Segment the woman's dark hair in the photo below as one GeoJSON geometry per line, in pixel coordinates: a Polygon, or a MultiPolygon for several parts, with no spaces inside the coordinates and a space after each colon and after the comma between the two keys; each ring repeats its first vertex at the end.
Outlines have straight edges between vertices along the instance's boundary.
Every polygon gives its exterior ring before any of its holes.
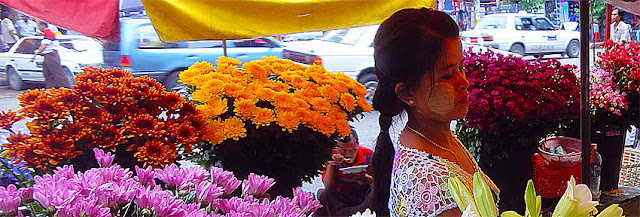
{"type": "Polygon", "coordinates": [[[381,131],[378,136],[372,164],[374,177],[373,185],[374,189],[372,207],[378,216],[389,216],[388,205],[392,166],[395,153],[389,132],[393,116],[397,115],[404,111],[407,105],[398,98],[395,89],[396,84],[405,83],[410,87],[417,87],[423,75],[429,72],[432,77],[436,62],[444,53],[445,39],[458,39],[459,33],[458,24],[448,15],[440,11],[425,8],[421,9],[404,9],[395,13],[381,24],[375,37],[374,46],[375,72],[379,82],[373,100],[373,107],[380,112],[379,122],[381,131]]]}

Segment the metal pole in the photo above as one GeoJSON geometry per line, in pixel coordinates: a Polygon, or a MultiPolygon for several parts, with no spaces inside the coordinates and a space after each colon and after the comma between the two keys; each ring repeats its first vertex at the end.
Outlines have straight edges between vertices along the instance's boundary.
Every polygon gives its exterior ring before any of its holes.
{"type": "Polygon", "coordinates": [[[611,19],[612,7],[613,6],[607,3],[606,6],[606,15],[605,32],[605,41],[610,39],[611,33],[610,31],[611,27],[610,28],[612,20],[611,19]]]}
{"type": "Polygon", "coordinates": [[[589,186],[590,171],[591,139],[591,118],[589,100],[589,92],[590,84],[589,79],[590,75],[589,68],[589,41],[590,7],[590,0],[580,0],[580,40],[581,44],[580,49],[580,82],[581,86],[580,102],[581,135],[581,174],[582,183],[589,186]]]}
{"type": "Polygon", "coordinates": [[[222,40],[223,53],[225,57],[228,57],[227,52],[227,47],[226,40],[222,40]]]}

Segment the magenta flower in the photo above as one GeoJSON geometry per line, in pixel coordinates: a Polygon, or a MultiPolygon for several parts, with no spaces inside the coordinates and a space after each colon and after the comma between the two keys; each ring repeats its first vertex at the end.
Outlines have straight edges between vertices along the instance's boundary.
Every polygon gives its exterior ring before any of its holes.
{"type": "Polygon", "coordinates": [[[147,167],[144,169],[140,168],[137,166],[135,166],[136,175],[135,179],[141,184],[145,186],[153,186],[155,185],[154,174],[152,167],[147,167]]]}
{"type": "Polygon", "coordinates": [[[184,178],[184,177],[177,165],[173,164],[167,166],[163,169],[155,169],[155,178],[157,178],[161,180],[164,184],[168,186],[172,186],[178,188],[182,182],[184,178]]]}
{"type": "Polygon", "coordinates": [[[6,188],[0,186],[0,210],[1,210],[6,213],[10,213],[11,212],[16,211],[20,204],[21,199],[20,198],[20,191],[18,191],[15,185],[11,184],[6,188]]]}
{"type": "Polygon", "coordinates": [[[273,207],[271,207],[269,203],[266,199],[261,203],[257,203],[251,204],[247,206],[249,214],[251,212],[251,216],[258,217],[271,217],[275,216],[276,213],[273,207]]]}
{"type": "Polygon", "coordinates": [[[237,197],[232,197],[234,198],[217,200],[212,204],[213,208],[217,208],[224,213],[229,213],[232,211],[245,210],[244,208],[248,203],[237,197]]]}
{"type": "Polygon", "coordinates": [[[54,174],[61,176],[67,179],[71,179],[75,176],[74,172],[75,173],[73,165],[65,165],[62,167],[58,167],[54,170],[54,174]]]}
{"type": "Polygon", "coordinates": [[[153,208],[154,204],[160,201],[161,201],[162,198],[171,196],[172,194],[171,192],[165,191],[159,186],[147,186],[147,189],[142,189],[140,190],[138,195],[135,197],[134,202],[136,205],[143,209],[149,209],[153,208]]]}
{"type": "Polygon", "coordinates": [[[22,200],[28,203],[32,202],[34,200],[33,197],[33,188],[30,186],[26,186],[28,187],[24,189],[20,192],[20,196],[22,200]]]}
{"type": "Polygon", "coordinates": [[[276,213],[283,213],[290,210],[294,210],[298,208],[298,204],[295,202],[287,198],[285,198],[281,196],[277,196],[274,200],[271,201],[271,205],[274,209],[276,213]]]}
{"type": "Polygon", "coordinates": [[[223,189],[209,182],[205,181],[203,181],[198,184],[195,189],[196,194],[195,196],[199,201],[203,201],[207,203],[210,203],[216,200],[216,198],[222,195],[223,193],[223,189]]]}
{"type": "Polygon", "coordinates": [[[110,213],[110,209],[100,204],[94,199],[95,200],[80,200],[73,205],[69,208],[69,212],[74,216],[100,217],[109,217],[113,216],[110,213]]]}
{"type": "Polygon", "coordinates": [[[204,168],[197,166],[195,167],[186,168],[179,170],[182,175],[183,179],[178,188],[180,190],[184,190],[189,189],[190,184],[197,184],[201,182],[206,179],[209,175],[209,172],[204,169],[204,168]]]}
{"type": "Polygon", "coordinates": [[[172,196],[168,197],[166,197],[162,198],[159,202],[155,202],[154,206],[154,210],[155,214],[159,217],[182,217],[186,216],[186,214],[185,210],[181,208],[181,207],[185,206],[183,201],[179,200],[172,196]]]}
{"type": "Polygon", "coordinates": [[[275,184],[275,180],[266,176],[260,176],[252,173],[248,175],[248,179],[243,181],[242,184],[242,190],[243,194],[248,195],[255,195],[259,197],[264,194],[267,190],[275,184]]]}
{"type": "Polygon", "coordinates": [[[102,149],[95,148],[93,149],[95,156],[95,158],[99,166],[104,168],[105,167],[110,167],[112,164],[115,157],[115,155],[113,155],[109,152],[105,153],[102,149]]]}
{"type": "Polygon", "coordinates": [[[41,177],[35,177],[34,179],[35,183],[33,187],[34,190],[33,195],[34,199],[39,202],[42,206],[46,208],[53,207],[57,209],[61,208],[67,205],[72,203],[76,200],[79,195],[79,193],[75,188],[72,182],[63,177],[56,174],[52,176],[48,174],[41,177]]]}
{"type": "Polygon", "coordinates": [[[306,192],[300,187],[295,188],[297,189],[293,189],[294,199],[292,200],[297,201],[297,202],[299,206],[306,215],[316,211],[318,209],[322,207],[322,206],[319,201],[315,200],[311,192],[306,192]]]}
{"type": "Polygon", "coordinates": [[[226,195],[230,195],[241,183],[241,181],[236,178],[231,172],[223,170],[223,169],[215,167],[211,167],[210,174],[211,172],[211,182],[215,184],[216,184],[224,189],[224,194],[226,195]]]}

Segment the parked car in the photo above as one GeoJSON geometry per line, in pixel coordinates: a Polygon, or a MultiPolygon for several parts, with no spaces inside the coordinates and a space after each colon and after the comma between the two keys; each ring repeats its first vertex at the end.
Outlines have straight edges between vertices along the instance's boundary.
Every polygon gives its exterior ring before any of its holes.
{"type": "MultiPolygon", "coordinates": [[[[104,68],[118,67],[131,72],[135,76],[148,76],[164,84],[167,90],[182,90],[184,85],[178,82],[180,72],[199,61],[208,61],[215,65],[215,61],[219,56],[224,56],[223,41],[219,40],[164,42],[160,40],[148,16],[133,16],[120,19],[120,42],[110,41],[106,43],[104,51],[104,68]]],[[[262,59],[263,56],[275,56],[282,57],[282,44],[270,36],[257,38],[236,40],[226,40],[227,56],[245,62],[262,59]]]]}
{"type": "MultiPolygon", "coordinates": [[[[319,40],[290,42],[284,42],[285,46],[283,53],[283,57],[304,65],[318,64],[323,66],[327,70],[333,72],[341,72],[364,85],[368,92],[365,98],[370,103],[378,83],[374,73],[373,42],[379,25],[365,26],[334,30],[328,32],[319,40]]],[[[471,45],[463,43],[464,50],[471,48],[473,52],[485,52],[489,50],[506,55],[519,55],[511,52],[471,45]]]]}
{"type": "Polygon", "coordinates": [[[513,13],[509,14],[500,14],[488,15],[482,18],[473,30],[461,32],[461,36],[464,41],[472,45],[479,45],[517,53],[523,55],[533,55],[539,57],[548,54],[565,54],[572,58],[578,57],[580,50],[580,42],[579,44],[580,33],[576,31],[566,30],[559,30],[544,16],[535,14],[519,13],[513,13]]]}
{"type": "Polygon", "coordinates": [[[281,36],[281,41],[286,42],[295,41],[312,40],[321,39],[325,32],[321,31],[311,31],[309,32],[302,32],[298,33],[286,34],[281,36]]]}
{"type": "MultiPolygon", "coordinates": [[[[43,75],[43,65],[44,57],[40,56],[36,57],[35,61],[31,61],[35,51],[39,47],[43,37],[41,36],[35,36],[31,37],[24,37],[20,39],[6,52],[0,53],[0,77],[4,77],[12,90],[20,90],[24,88],[27,83],[44,83],[45,79],[43,75]]],[[[82,73],[82,67],[87,66],[92,66],[97,67],[101,66],[103,61],[102,52],[102,45],[96,40],[89,37],[78,35],[59,35],[57,38],[61,46],[59,53],[63,68],[71,79],[75,74],[82,73]]]]}

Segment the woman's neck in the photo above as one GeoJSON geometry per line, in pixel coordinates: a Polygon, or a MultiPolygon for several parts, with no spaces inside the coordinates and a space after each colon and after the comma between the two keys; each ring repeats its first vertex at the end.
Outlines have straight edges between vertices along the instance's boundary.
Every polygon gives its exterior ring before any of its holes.
{"type": "Polygon", "coordinates": [[[408,118],[407,125],[417,131],[421,133],[426,137],[436,143],[442,146],[449,146],[451,141],[451,137],[450,122],[445,122],[432,119],[421,119],[409,116],[408,118]]]}

